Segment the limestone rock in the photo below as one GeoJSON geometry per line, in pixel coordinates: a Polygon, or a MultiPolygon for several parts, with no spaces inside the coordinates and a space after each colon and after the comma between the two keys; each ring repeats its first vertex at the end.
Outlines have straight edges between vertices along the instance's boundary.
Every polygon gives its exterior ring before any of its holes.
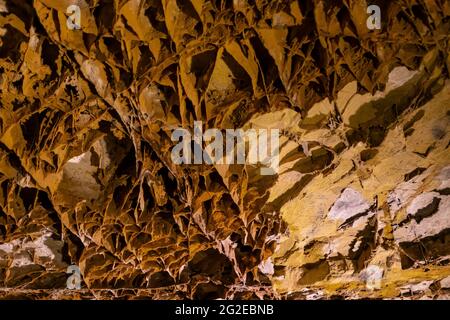
{"type": "Polygon", "coordinates": [[[450,184],[450,55],[450,8],[446,0],[385,1],[381,30],[368,30],[366,0],[306,1],[271,1],[79,0],[80,26],[68,12],[69,0],[0,0],[0,298],[123,299],[147,297],[153,299],[220,299],[447,298],[445,278],[450,274],[449,192],[450,184]],[[177,143],[170,138],[176,128],[193,132],[199,120],[204,132],[209,129],[279,130],[279,170],[270,175],[260,175],[265,164],[175,164],[171,155],[177,143]],[[81,290],[66,289],[67,266],[75,266],[80,269],[81,290]]]}

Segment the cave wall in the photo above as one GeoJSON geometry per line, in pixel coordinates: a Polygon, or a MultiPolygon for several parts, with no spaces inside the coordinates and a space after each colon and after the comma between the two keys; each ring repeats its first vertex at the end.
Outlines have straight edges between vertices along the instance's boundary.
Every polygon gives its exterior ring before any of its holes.
{"type": "Polygon", "coordinates": [[[0,13],[0,297],[65,298],[164,298],[295,299],[384,297],[447,297],[450,271],[449,159],[450,72],[450,4],[445,0],[372,1],[381,7],[382,29],[369,31],[366,24],[368,3],[364,0],[302,1],[268,1],[84,0],[1,0],[0,13]],[[256,165],[174,165],[169,154],[175,144],[170,137],[175,128],[193,128],[194,121],[203,121],[204,129],[263,128],[280,129],[280,169],[277,175],[261,176],[256,165]],[[80,290],[66,290],[68,265],[78,265],[83,279],[80,290]],[[80,30],[69,30],[67,8],[74,3],[81,8],[80,30]]]}

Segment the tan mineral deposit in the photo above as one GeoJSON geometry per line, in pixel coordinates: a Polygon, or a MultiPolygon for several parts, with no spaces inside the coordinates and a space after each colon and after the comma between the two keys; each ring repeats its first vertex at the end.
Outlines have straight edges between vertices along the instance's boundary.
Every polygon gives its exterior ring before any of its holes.
{"type": "Polygon", "coordinates": [[[450,299],[450,2],[445,0],[372,1],[360,0],[182,0],[0,0],[0,299],[366,299],[450,299]],[[239,146],[218,153],[229,141],[231,129],[237,142],[244,131],[242,162],[230,160],[239,146]],[[276,144],[269,144],[268,156],[260,154],[268,131],[276,138],[276,144]],[[174,140],[175,131],[192,133],[193,140],[174,140]],[[195,123],[200,123],[201,136],[195,134],[195,123]],[[192,154],[189,163],[181,161],[192,154]]]}

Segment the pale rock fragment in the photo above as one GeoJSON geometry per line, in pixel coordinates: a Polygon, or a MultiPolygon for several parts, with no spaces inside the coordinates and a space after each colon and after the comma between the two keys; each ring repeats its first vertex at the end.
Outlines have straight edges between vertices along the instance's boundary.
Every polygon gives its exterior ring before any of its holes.
{"type": "Polygon", "coordinates": [[[333,220],[341,220],[345,221],[353,217],[361,214],[369,210],[370,204],[362,197],[361,193],[351,188],[346,188],[342,193],[338,199],[334,204],[328,213],[328,217],[333,220]]]}

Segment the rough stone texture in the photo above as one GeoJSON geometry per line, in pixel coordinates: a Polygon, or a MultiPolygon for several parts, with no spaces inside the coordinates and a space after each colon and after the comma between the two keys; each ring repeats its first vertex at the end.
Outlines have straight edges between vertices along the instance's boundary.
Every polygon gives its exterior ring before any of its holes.
{"type": "Polygon", "coordinates": [[[449,298],[448,279],[450,272],[450,150],[450,82],[450,3],[444,0],[372,1],[382,7],[382,30],[367,30],[367,1],[271,1],[79,0],[82,30],[67,30],[67,0],[0,0],[0,298],[108,299],[150,297],[156,299],[206,298],[257,299],[403,298],[408,299],[449,298]],[[206,128],[280,128],[280,169],[277,176],[261,176],[256,165],[175,165],[170,159],[172,129],[183,127],[192,129],[195,120],[202,120],[206,128]],[[73,263],[80,268],[83,279],[81,290],[66,290],[67,267],[73,263]]]}

